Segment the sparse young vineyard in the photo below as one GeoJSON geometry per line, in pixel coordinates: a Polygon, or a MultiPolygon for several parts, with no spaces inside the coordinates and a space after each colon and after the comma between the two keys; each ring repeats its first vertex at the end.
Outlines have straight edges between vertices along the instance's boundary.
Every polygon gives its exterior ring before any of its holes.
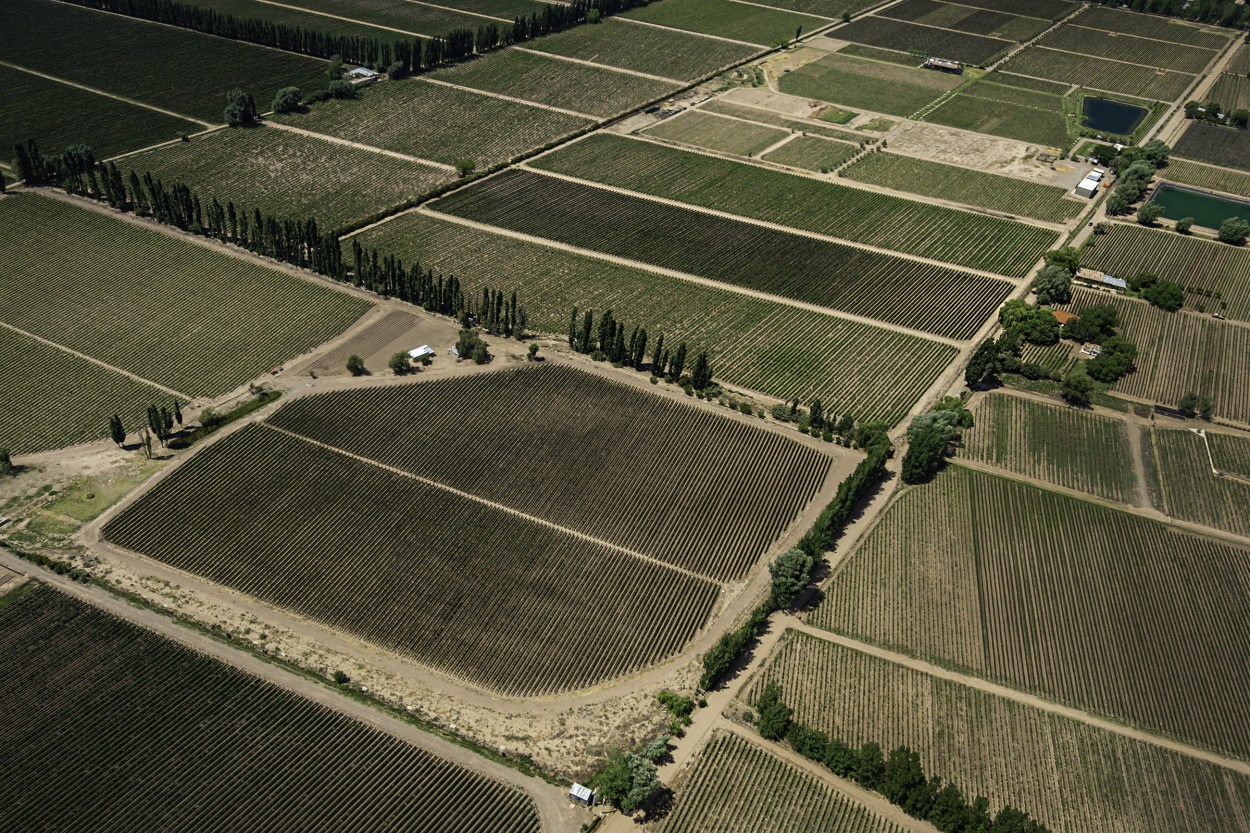
{"type": "Polygon", "coordinates": [[[1081,263],[1125,279],[1146,271],[1177,283],[1188,291],[1195,289],[1211,290],[1214,297],[1206,302],[1209,312],[1221,311],[1230,318],[1250,321],[1250,252],[1246,248],[1164,231],[1148,229],[1136,224],[1115,223],[1107,233],[1090,238],[1082,250],[1081,263]],[[1222,310],[1221,300],[1228,305],[1222,310]]]}
{"type": "Polygon", "coordinates": [[[1045,47],[1141,65],[1144,69],[1153,68],[1192,74],[1201,73],[1217,55],[1217,51],[1133,36],[1122,33],[1110,33],[1077,25],[1063,25],[1046,35],[1039,43],[1045,47]]]}
{"type": "Polygon", "coordinates": [[[1250,439],[1240,436],[1211,431],[1207,431],[1206,438],[1216,468],[1222,472],[1234,474],[1250,480],[1250,439]]]}
{"type": "Polygon", "coordinates": [[[989,209],[1060,223],[1076,216],[1087,208],[1086,204],[1065,198],[1066,189],[926,160],[888,153],[870,153],[846,170],[843,174],[851,179],[927,196],[943,198],[989,209]]]}
{"type": "Polygon", "coordinates": [[[837,39],[906,52],[916,50],[932,55],[980,66],[987,65],[1014,45],[1011,41],[909,23],[901,20],[867,15],[837,29],[837,39]]]}
{"type": "Polygon", "coordinates": [[[541,108],[416,79],[375,85],[362,91],[358,100],[331,100],[313,106],[308,112],[276,116],[275,120],[306,129],[450,165],[463,158],[472,158],[479,168],[499,163],[588,126],[589,120],[541,108]]]}
{"type": "Polygon", "coordinates": [[[1235,34],[1232,30],[1222,30],[1212,27],[1200,27],[1158,15],[1139,14],[1103,6],[1092,5],[1073,21],[1076,25],[1141,37],[1216,50],[1222,49],[1235,34]]]}
{"type": "Polygon", "coordinates": [[[1194,79],[1193,75],[1161,70],[1152,72],[1140,66],[1036,46],[1030,46],[1007,62],[1001,69],[1008,72],[1060,81],[1085,87],[1136,96],[1161,101],[1172,101],[1181,96],[1194,79]]]}
{"type": "Polygon", "coordinates": [[[785,232],[520,170],[505,173],[439,201],[433,207],[438,211],[482,223],[720,281],[949,336],[969,338],[1010,289],[1006,282],[785,232]]]}
{"type": "Polygon", "coordinates": [[[700,753],[687,782],[679,789],[676,804],[658,829],[663,833],[792,833],[796,831],[851,833],[904,833],[904,829],[878,815],[822,781],[733,733],[722,733],[713,737],[700,753]]]}
{"type": "Polygon", "coordinates": [[[1239,671],[1250,664],[1250,645],[1240,635],[1250,623],[1250,602],[1243,592],[1250,552],[1212,539],[1182,533],[1155,521],[953,465],[933,484],[903,492],[825,588],[825,597],[810,619],[815,625],[947,664],[1089,710],[1243,757],[1250,754],[1250,702],[1240,695],[1239,671]]]}
{"type": "Polygon", "coordinates": [[[906,117],[933,101],[945,92],[958,87],[961,81],[958,77],[901,66],[897,66],[831,53],[782,75],[777,82],[781,92],[796,96],[813,98],[873,112],[906,117]]]}
{"type": "Polygon", "coordinates": [[[739,162],[606,134],[597,134],[535,161],[534,167],[634,191],[842,239],[1017,277],[1025,275],[1056,237],[1055,232],[1019,223],[832,183],[739,162]]]}
{"type": "Polygon", "coordinates": [[[368,302],[114,217],[36,194],[18,194],[0,200],[0,261],[6,265],[0,276],[0,320],[186,394],[219,395],[339,333],[371,306],[368,302]]]}
{"type": "Polygon", "coordinates": [[[828,24],[829,19],[777,9],[772,9],[724,0],[680,0],[670,3],[653,3],[627,12],[621,17],[673,28],[732,39],[761,47],[770,47],[792,38],[799,27],[808,32],[828,24]]]}
{"type": "Polygon", "coordinates": [[[504,49],[435,73],[434,79],[600,117],[613,116],[675,91],[679,84],[664,82],[515,49],[504,49]]]}
{"type": "Polygon", "coordinates": [[[1190,123],[1173,148],[1175,155],[1214,165],[1250,171],[1250,131],[1197,121],[1190,123]]]}
{"type": "MultiPolygon", "coordinates": [[[[582,688],[649,665],[679,650],[708,619],[719,592],[715,584],[366,463],[263,425],[252,425],[203,450],[104,527],[107,540],[390,649],[478,686],[513,696],[538,696],[582,688]]],[[[529,462],[512,458],[515,468],[529,462]]]]}
{"type": "Polygon", "coordinates": [[[790,131],[774,127],[745,122],[695,110],[691,110],[676,117],[670,118],[645,131],[645,135],[721,152],[742,155],[754,155],[789,136],[790,131]]]}
{"type": "Polygon", "coordinates": [[[771,111],[729,101],[722,96],[708,101],[698,107],[700,111],[735,117],[739,119],[785,128],[792,132],[799,132],[860,144],[867,139],[865,135],[833,127],[813,121],[788,117],[771,111]]]}
{"type": "Polygon", "coordinates": [[[322,706],[42,586],[0,609],[0,697],[6,716],[0,723],[0,779],[5,784],[4,827],[13,830],[132,831],[155,830],[237,831],[241,829],[371,831],[382,829],[423,833],[539,833],[541,819],[526,793],[456,765],[322,706]]]}
{"type": "Polygon", "coordinates": [[[1250,777],[1144,741],[1129,738],[913,670],[801,633],[790,631],[757,685],[776,679],[797,719],[857,747],[864,742],[878,742],[884,750],[903,744],[918,753],[925,771],[959,786],[966,795],[987,795],[994,811],[1007,803],[1030,814],[1051,830],[1072,833],[1159,833],[1183,830],[1193,833],[1226,833],[1244,826],[1245,808],[1250,805],[1250,777]]]}
{"type": "Polygon", "coordinates": [[[1076,290],[1071,308],[1077,311],[1093,304],[1113,304],[1119,312],[1120,331],[1138,346],[1135,370],[1116,383],[1114,390],[1129,396],[1174,407],[1187,392],[1212,397],[1216,417],[1250,424],[1250,330],[1200,315],[1164,312],[1146,303],[1087,290],[1076,290]]]}
{"type": "Polygon", "coordinates": [[[528,48],[614,67],[666,77],[681,81],[691,81],[727,66],[742,62],[758,52],[757,48],[661,28],[641,26],[613,18],[605,18],[597,25],[580,26],[528,43],[528,48]]]}
{"type": "Polygon", "coordinates": [[[796,397],[805,402],[817,397],[838,413],[853,412],[857,418],[884,418],[893,424],[901,418],[957,354],[953,347],[825,314],[686,281],[484,231],[415,212],[397,218],[362,235],[362,243],[462,278],[471,297],[487,286],[521,293],[533,327],[550,332],[566,332],[571,309],[613,310],[620,319],[644,326],[653,340],[662,332],[670,344],[687,341],[693,351],[707,350],[718,380],[782,399],[796,397]]]}
{"type": "Polygon", "coordinates": [[[1211,189],[1250,198],[1250,173],[1196,163],[1173,157],[1163,175],[1170,181],[1206,189],[1211,189]]]}
{"type": "MultiPolygon", "coordinates": [[[[1149,433],[1150,443],[1144,452],[1154,454],[1158,479],[1157,489],[1161,499],[1159,509],[1169,516],[1250,537],[1250,480],[1214,474],[1210,464],[1214,456],[1214,446],[1210,457],[1203,438],[1189,431],[1155,430],[1149,433]]],[[[1240,440],[1242,451],[1248,442],[1240,440]]]]}
{"type": "Polygon", "coordinates": [[[203,199],[215,197],[224,205],[231,199],[238,205],[279,217],[315,217],[322,228],[330,229],[413,199],[452,179],[455,173],[285,130],[266,128],[243,130],[225,129],[128,157],[118,167],[151,173],[165,182],[186,184],[203,199]]]}
{"type": "Polygon", "coordinates": [[[860,149],[857,145],[811,136],[799,136],[779,148],[764,155],[763,158],[768,161],[814,171],[828,172],[838,167],[859,153],[860,149]]]}
{"type": "Polygon", "coordinates": [[[138,428],[137,419],[151,403],[165,403],[171,397],[165,392],[0,326],[0,375],[5,381],[0,387],[0,446],[14,454],[32,453],[100,438],[107,434],[108,420],[114,414],[121,415],[127,428],[138,428]]]}
{"type": "Polygon", "coordinates": [[[990,464],[1026,476],[1127,504],[1135,503],[1137,494],[1129,432],[1139,429],[1121,420],[1101,417],[1071,408],[1044,404],[1008,395],[989,395],[974,409],[977,425],[964,433],[961,457],[990,464]]]}
{"type": "Polygon", "coordinates": [[[819,490],[831,468],[831,458],[782,436],[567,367],[521,368],[463,378],[320,395],[292,401],[269,420],[272,425],[557,524],[720,581],[740,579],[819,490]],[[768,488],[769,501],[758,500],[759,488],[768,488]],[[660,477],[640,478],[638,472],[663,473],[660,477]],[[597,413],[589,419],[585,405],[593,403],[597,413]],[[540,467],[525,464],[540,459],[540,467]]]}

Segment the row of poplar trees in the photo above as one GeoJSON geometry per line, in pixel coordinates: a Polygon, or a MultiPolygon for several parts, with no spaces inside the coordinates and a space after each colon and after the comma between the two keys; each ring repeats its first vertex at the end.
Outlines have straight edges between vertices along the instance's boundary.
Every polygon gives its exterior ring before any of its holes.
{"type": "MultiPolygon", "coordinates": [[[[626,337],[627,325],[615,317],[610,308],[596,322],[594,310],[588,310],[579,317],[579,311],[575,306],[571,312],[568,336],[568,342],[571,348],[583,354],[598,354],[614,364],[642,370],[645,365],[649,336],[646,329],[635,325],[626,337]]],[[[681,382],[688,358],[688,346],[682,341],[675,350],[665,346],[665,337],[662,332],[656,339],[652,352],[650,371],[654,376],[665,376],[675,382],[681,382]]],[[[712,385],[712,371],[706,352],[699,352],[691,371],[688,383],[695,389],[701,391],[712,385]]]]}

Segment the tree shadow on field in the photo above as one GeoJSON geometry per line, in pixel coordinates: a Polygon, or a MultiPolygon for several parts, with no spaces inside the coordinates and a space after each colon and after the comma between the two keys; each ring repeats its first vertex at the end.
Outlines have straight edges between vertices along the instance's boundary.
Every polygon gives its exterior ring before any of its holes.
{"type": "Polygon", "coordinates": [[[645,815],[645,820],[648,825],[664,820],[672,810],[675,803],[675,796],[672,790],[667,786],[663,786],[648,798],[644,805],[645,815]]]}

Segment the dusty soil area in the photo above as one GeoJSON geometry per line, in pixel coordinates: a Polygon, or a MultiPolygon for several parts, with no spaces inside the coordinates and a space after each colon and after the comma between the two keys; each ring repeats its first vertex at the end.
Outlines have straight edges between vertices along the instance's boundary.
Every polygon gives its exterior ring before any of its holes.
{"type": "Polygon", "coordinates": [[[1035,157],[1041,148],[1014,141],[926,123],[902,120],[887,137],[890,150],[906,155],[1064,187],[1074,187],[1081,177],[1073,163],[1061,160],[1054,163],[1040,162],[1035,157]]]}

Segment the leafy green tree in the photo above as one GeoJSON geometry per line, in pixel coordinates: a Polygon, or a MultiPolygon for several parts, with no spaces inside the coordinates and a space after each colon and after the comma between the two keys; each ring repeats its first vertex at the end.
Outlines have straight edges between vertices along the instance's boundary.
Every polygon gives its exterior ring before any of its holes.
{"type": "Polygon", "coordinates": [[[1218,239],[1223,242],[1235,245],[1242,245],[1250,234],[1250,223],[1239,217],[1231,217],[1223,221],[1218,231],[1218,239]]]}
{"type": "Polygon", "coordinates": [[[1161,140],[1157,139],[1152,139],[1141,147],[1141,155],[1144,160],[1150,163],[1157,169],[1165,167],[1168,165],[1171,148],[1161,140]]]}
{"type": "Polygon", "coordinates": [[[849,747],[846,743],[838,739],[831,739],[828,744],[824,760],[825,765],[835,774],[841,777],[850,777],[857,767],[858,759],[856,752],[849,747]]]}
{"type": "Polygon", "coordinates": [[[781,699],[781,689],[775,682],[770,682],[763,689],[756,704],[758,713],[757,727],[762,737],[768,740],[778,741],[785,737],[791,718],[792,711],[781,699]]]}
{"type": "Polygon", "coordinates": [[[774,606],[778,609],[788,608],[793,602],[796,596],[806,588],[811,579],[816,559],[801,549],[795,548],[782,553],[770,564],[771,586],[771,596],[774,606]]]}
{"type": "Polygon", "coordinates": [[[1050,310],[1032,305],[1021,299],[1014,299],[1007,302],[999,312],[1000,323],[1006,331],[1015,335],[1032,344],[1049,345],[1058,342],[1060,331],[1058,321],[1050,310]]]}
{"type": "Polygon", "coordinates": [[[591,780],[591,785],[597,789],[600,796],[625,813],[632,813],[639,809],[661,786],[654,763],[639,755],[617,751],[610,755],[602,770],[591,780]]]}
{"type": "Polygon", "coordinates": [[[1196,219],[1192,217],[1185,217],[1176,221],[1175,226],[1176,231],[1181,234],[1189,234],[1196,219]]]}
{"type": "Polygon", "coordinates": [[[1044,259],[1047,266],[1060,266],[1072,274],[1077,273],[1080,263],[1080,253],[1078,248],[1069,246],[1045,253],[1044,259]]]}
{"type": "Polygon", "coordinates": [[[905,483],[916,484],[930,481],[943,464],[950,443],[957,435],[957,415],[949,411],[934,411],[914,417],[908,428],[908,448],[902,463],[902,478],[905,483]]]}
{"type": "Polygon", "coordinates": [[[1089,405],[1091,398],[1098,388],[1095,383],[1083,366],[1078,365],[1065,378],[1061,387],[1061,393],[1065,400],[1072,404],[1084,406],[1089,405]]]}
{"type": "Polygon", "coordinates": [[[1152,304],[1167,311],[1176,311],[1184,304],[1184,290],[1176,283],[1166,280],[1159,280],[1142,292],[1143,297],[1152,304]]]}
{"type": "Polygon", "coordinates": [[[400,351],[393,354],[388,361],[388,368],[397,376],[403,376],[408,374],[412,369],[410,358],[407,352],[400,351]]]}
{"type": "Polygon", "coordinates": [[[9,476],[13,475],[15,471],[15,467],[12,461],[11,454],[8,449],[0,448],[0,476],[9,476]]]}
{"type": "Polygon", "coordinates": [[[279,89],[275,95],[271,107],[274,112],[281,113],[290,113],[295,111],[299,108],[301,100],[301,93],[298,87],[290,86],[279,89]]]}
{"type": "Polygon", "coordinates": [[[117,446],[122,447],[126,437],[126,432],[119,415],[113,415],[110,419],[109,426],[111,439],[117,446]]]}
{"type": "Polygon", "coordinates": [[[1124,337],[1117,335],[1104,340],[1101,353],[1088,363],[1087,373],[1094,379],[1107,384],[1115,382],[1132,370],[1137,353],[1136,345],[1124,337]]]}
{"type": "Polygon", "coordinates": [[[687,351],[687,346],[685,342],[681,342],[670,360],[669,373],[675,383],[680,381],[683,370],[685,366],[687,351]]]}
{"type": "Polygon", "coordinates": [[[1115,332],[1118,322],[1118,310],[1112,305],[1092,305],[1081,312],[1080,318],[1069,321],[1063,328],[1062,332],[1065,337],[1082,343],[1087,342],[1100,343],[1115,332]]]}
{"type": "Polygon", "coordinates": [[[695,364],[691,374],[691,383],[696,390],[704,390],[712,383],[712,372],[711,367],[708,361],[706,352],[701,351],[696,358],[695,364]]]}
{"type": "Polygon", "coordinates": [[[346,364],[346,368],[353,377],[363,376],[368,374],[368,370],[363,359],[356,354],[352,354],[347,360],[346,364]]]}
{"type": "Polygon", "coordinates": [[[787,731],[786,740],[795,751],[809,759],[823,763],[827,754],[829,742],[828,736],[824,732],[810,728],[799,723],[792,722],[787,731]]]}
{"type": "Polygon", "coordinates": [[[476,162],[473,158],[464,157],[456,160],[454,164],[457,174],[461,178],[466,178],[474,173],[476,169],[476,162]]]}
{"type": "Polygon", "coordinates": [[[642,751],[642,757],[653,763],[657,763],[665,758],[669,753],[669,744],[670,736],[666,734],[661,734],[654,739],[645,746],[642,751]]]}
{"type": "Polygon", "coordinates": [[[1191,391],[1183,395],[1178,404],[1178,408],[1183,415],[1189,418],[1194,417],[1197,413],[1199,398],[1195,392],[1191,391]]]}
{"type": "Polygon", "coordinates": [[[968,822],[969,810],[967,802],[960,789],[952,784],[947,784],[938,791],[928,815],[928,819],[941,833],[959,833],[964,830],[968,822]]]}
{"type": "Polygon", "coordinates": [[[1071,301],[1072,293],[1072,273],[1063,266],[1058,264],[1048,264],[1042,269],[1034,280],[1032,287],[1039,304],[1065,304],[1071,301]]]}
{"type": "Polygon", "coordinates": [[[1239,129],[1245,129],[1250,123],[1250,110],[1240,108],[1233,111],[1229,117],[1229,124],[1239,129]]]}
{"type": "Polygon", "coordinates": [[[901,805],[912,790],[925,783],[925,776],[918,754],[909,750],[905,745],[894,749],[887,759],[879,790],[892,803],[901,805]]]}
{"type": "Polygon", "coordinates": [[[343,79],[337,79],[329,82],[326,90],[330,97],[336,99],[354,99],[357,95],[357,88],[350,81],[343,79]]]}
{"type": "Polygon", "coordinates": [[[238,88],[229,91],[226,95],[226,103],[224,111],[224,119],[229,126],[234,127],[255,122],[257,112],[255,103],[251,95],[238,88]]]}
{"type": "Polygon", "coordinates": [[[863,745],[857,754],[856,766],[852,774],[852,779],[865,788],[874,790],[878,788],[884,775],[885,765],[882,751],[878,743],[868,742],[863,745]]]}
{"type": "Polygon", "coordinates": [[[1153,226],[1163,213],[1163,206],[1152,200],[1143,204],[1138,210],[1137,215],[1137,219],[1140,224],[1148,226],[1153,226]]]}
{"type": "Polygon", "coordinates": [[[1213,414],[1213,402],[1210,396],[1204,396],[1199,405],[1199,416],[1205,421],[1211,421],[1213,414]]]}
{"type": "Polygon", "coordinates": [[[527,357],[527,361],[534,362],[532,361],[537,361],[537,355],[539,351],[539,345],[536,343],[531,343],[528,348],[527,357]]]}

